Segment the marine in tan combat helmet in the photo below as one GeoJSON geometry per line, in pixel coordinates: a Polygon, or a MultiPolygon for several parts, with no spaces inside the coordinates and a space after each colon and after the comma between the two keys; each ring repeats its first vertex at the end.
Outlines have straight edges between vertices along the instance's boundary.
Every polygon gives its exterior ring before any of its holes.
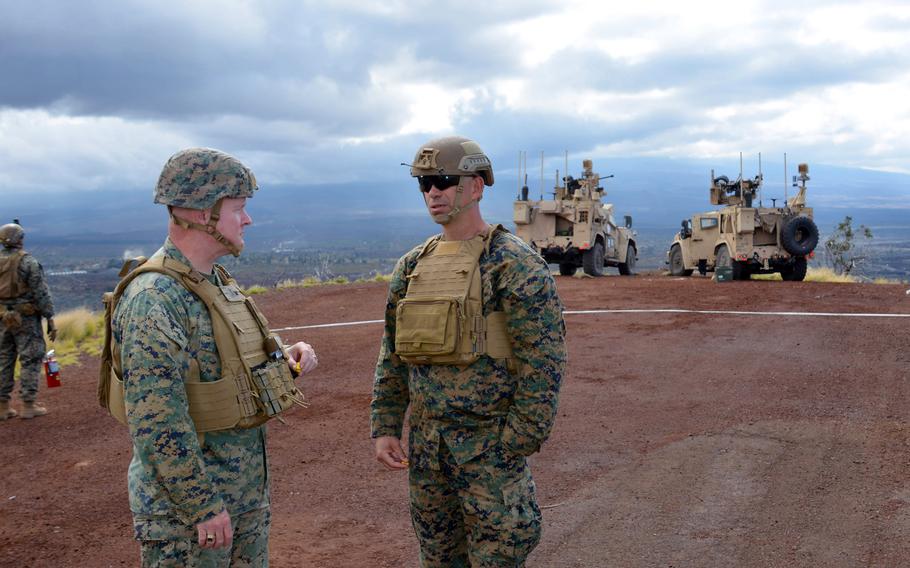
{"type": "Polygon", "coordinates": [[[14,371],[17,358],[21,364],[19,393],[23,406],[21,418],[28,419],[47,414],[47,409],[36,401],[42,362],[45,354],[46,346],[41,324],[42,318],[46,318],[48,337],[52,342],[57,338],[54,323],[54,307],[41,265],[35,258],[23,250],[25,233],[21,226],[16,222],[0,227],[0,318],[0,422],[20,414],[9,405],[14,384],[14,371]]]}
{"type": "Polygon", "coordinates": [[[549,435],[556,416],[558,394],[566,358],[562,307],[544,260],[527,245],[501,227],[487,225],[478,206],[486,186],[494,185],[492,163],[476,142],[463,137],[447,137],[423,143],[409,167],[431,216],[443,230],[400,258],[390,282],[384,331],[374,378],[371,423],[376,459],[389,469],[409,472],[410,514],[420,547],[420,563],[425,567],[478,566],[521,566],[540,539],[541,518],[527,457],[537,451],[549,435]],[[404,415],[410,409],[407,458],[402,445],[404,415]]]}
{"type": "Polygon", "coordinates": [[[253,222],[244,206],[258,188],[254,174],[236,158],[208,148],[192,148],[176,153],[165,164],[154,192],[154,202],[168,206],[170,218],[168,237],[160,250],[125,277],[108,301],[112,315],[109,352],[103,355],[99,398],[112,414],[127,423],[134,447],[128,482],[135,537],[139,540],[142,566],[267,565],[270,512],[264,421],[283,412],[300,396],[291,374],[310,372],[318,364],[313,348],[301,341],[285,349],[278,337],[268,331],[265,318],[216,259],[227,254],[241,254],[244,229],[253,222]]]}

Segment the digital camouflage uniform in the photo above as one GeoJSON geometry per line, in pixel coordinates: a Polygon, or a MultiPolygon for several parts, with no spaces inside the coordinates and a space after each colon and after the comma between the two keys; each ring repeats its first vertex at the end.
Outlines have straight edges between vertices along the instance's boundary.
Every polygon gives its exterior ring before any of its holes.
{"type": "MultiPolygon", "coordinates": [[[[21,257],[18,267],[19,282],[27,285],[27,290],[16,298],[0,299],[0,316],[11,310],[17,312],[21,318],[21,324],[10,326],[2,321],[10,318],[0,318],[0,401],[9,401],[14,385],[14,372],[17,355],[20,361],[19,394],[22,402],[35,402],[43,359],[45,355],[46,346],[42,326],[42,318],[51,319],[54,314],[54,307],[41,265],[35,258],[26,253],[21,257]],[[21,313],[35,310],[31,315],[21,313]],[[24,310],[22,306],[32,306],[24,310]]],[[[21,252],[19,248],[1,247],[0,252],[0,266],[11,257],[21,252]]]]}
{"type": "MultiPolygon", "coordinates": [[[[129,496],[136,538],[141,542],[143,566],[262,566],[268,565],[269,497],[265,447],[266,428],[234,429],[206,433],[200,442],[189,414],[184,379],[198,367],[201,382],[214,381],[220,377],[220,362],[215,343],[210,315],[204,303],[172,278],[161,273],[148,273],[138,276],[127,287],[114,313],[111,330],[120,347],[127,419],[133,444],[133,455],[128,474],[129,496]],[[234,531],[233,549],[203,549],[198,546],[195,525],[213,518],[225,508],[231,516],[234,531]]],[[[155,256],[166,255],[190,267],[189,260],[168,239],[155,256]]],[[[218,284],[216,275],[206,275],[212,284],[218,284]]]]}
{"type": "Polygon", "coordinates": [[[527,457],[537,451],[549,435],[556,416],[559,389],[566,359],[562,310],[554,282],[543,259],[519,239],[504,231],[495,233],[488,253],[480,257],[484,315],[504,310],[517,370],[510,374],[505,362],[484,356],[469,366],[405,364],[394,355],[397,302],[407,294],[407,275],[414,270],[422,244],[400,259],[391,279],[382,341],[375,376],[371,416],[372,437],[401,436],[406,409],[410,406],[409,455],[409,484],[412,521],[420,543],[422,565],[427,567],[490,566],[521,566],[540,539],[541,519],[527,457]]]}

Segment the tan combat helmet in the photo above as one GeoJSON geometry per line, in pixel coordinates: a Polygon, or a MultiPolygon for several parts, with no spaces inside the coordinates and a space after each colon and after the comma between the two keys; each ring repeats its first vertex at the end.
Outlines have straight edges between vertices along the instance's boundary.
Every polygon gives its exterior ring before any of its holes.
{"type": "MultiPolygon", "coordinates": [[[[476,201],[459,202],[464,190],[464,181],[475,174],[483,178],[485,185],[491,186],[495,183],[491,161],[476,142],[467,138],[456,136],[449,136],[428,141],[419,148],[411,164],[402,164],[410,166],[410,175],[419,179],[422,190],[425,183],[429,183],[440,177],[459,178],[453,209],[447,214],[433,216],[435,222],[446,225],[461,212],[475,205],[476,201]]],[[[443,190],[455,184],[448,183],[443,190]]],[[[430,185],[426,185],[425,191],[429,190],[430,185]]]]}
{"type": "Polygon", "coordinates": [[[23,246],[24,230],[18,223],[9,223],[0,227],[0,242],[2,242],[3,246],[9,248],[19,248],[23,246]]]}
{"type": "Polygon", "coordinates": [[[240,255],[240,247],[228,240],[215,228],[220,217],[222,198],[250,198],[258,188],[256,179],[252,172],[237,159],[221,151],[207,148],[191,148],[180,151],[169,158],[161,173],[154,194],[154,202],[171,206],[199,210],[211,209],[211,217],[206,225],[190,222],[170,214],[174,223],[184,228],[200,230],[209,234],[228,249],[235,256],[240,255]]]}

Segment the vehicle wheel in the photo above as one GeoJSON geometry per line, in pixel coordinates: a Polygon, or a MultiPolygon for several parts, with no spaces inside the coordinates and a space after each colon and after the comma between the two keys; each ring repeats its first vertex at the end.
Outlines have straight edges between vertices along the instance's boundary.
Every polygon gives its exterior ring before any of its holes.
{"type": "Polygon", "coordinates": [[[719,267],[731,267],[731,260],[728,248],[726,245],[722,245],[722,246],[718,248],[715,259],[715,269],[719,267]]]}
{"type": "Polygon", "coordinates": [[[596,242],[592,248],[583,253],[583,269],[585,273],[591,276],[598,277],[603,275],[604,263],[604,251],[603,246],[600,242],[596,242]]]}
{"type": "Polygon", "coordinates": [[[634,274],[634,270],[636,262],[636,256],[637,252],[634,246],[630,243],[628,246],[626,256],[626,262],[618,264],[618,268],[620,275],[628,276],[634,274]]]}
{"type": "Polygon", "coordinates": [[[817,247],[819,236],[818,228],[812,219],[804,216],[798,216],[788,220],[781,230],[781,243],[785,250],[794,256],[803,257],[811,253],[817,247]]]}
{"type": "Polygon", "coordinates": [[[685,269],[682,251],[680,245],[675,245],[671,248],[669,262],[670,260],[670,274],[674,276],[690,276],[694,270],[690,269],[685,269]]]}
{"type": "Polygon", "coordinates": [[[715,270],[720,267],[730,267],[732,272],[732,280],[738,280],[742,279],[743,263],[732,260],[727,245],[721,245],[717,251],[715,262],[715,270]]]}
{"type": "Polygon", "coordinates": [[[807,271],[807,261],[805,257],[795,257],[790,264],[781,269],[781,276],[783,281],[804,281],[807,271]]]}
{"type": "Polygon", "coordinates": [[[565,276],[572,276],[576,273],[577,267],[575,264],[569,263],[559,263],[559,269],[560,275],[565,276]]]}

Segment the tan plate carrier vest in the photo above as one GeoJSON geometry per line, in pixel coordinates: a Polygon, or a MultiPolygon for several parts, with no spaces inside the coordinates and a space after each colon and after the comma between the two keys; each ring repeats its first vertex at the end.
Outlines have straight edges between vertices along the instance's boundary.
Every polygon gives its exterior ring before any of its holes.
{"type": "Polygon", "coordinates": [[[149,272],[157,272],[170,276],[201,300],[207,307],[211,317],[216,346],[221,361],[221,378],[214,381],[200,382],[198,362],[190,361],[190,372],[184,383],[191,417],[198,433],[236,428],[250,428],[258,426],[296,404],[304,406],[303,395],[297,388],[291,375],[280,338],[268,331],[266,320],[250,298],[245,295],[223,267],[214,265],[224,285],[218,287],[189,267],[171,258],[157,257],[147,261],[143,258],[127,261],[120,273],[122,279],[114,291],[104,294],[106,331],[98,393],[99,401],[119,422],[126,423],[125,406],[119,345],[112,339],[111,322],[114,311],[128,284],[138,275],[149,272]],[[127,274],[133,262],[138,262],[138,267],[127,274]]]}
{"type": "Polygon", "coordinates": [[[15,251],[4,259],[0,261],[0,301],[4,301],[16,299],[28,290],[28,285],[19,278],[18,269],[22,258],[26,253],[20,249],[15,251]]]}
{"type": "Polygon", "coordinates": [[[506,325],[506,313],[501,311],[483,315],[483,302],[479,259],[482,253],[488,250],[494,234],[504,228],[497,225],[486,233],[464,241],[443,241],[440,234],[427,240],[418,256],[417,264],[411,273],[406,275],[408,283],[406,296],[398,302],[396,309],[395,353],[403,361],[414,364],[445,364],[468,365],[484,354],[497,359],[506,359],[511,368],[515,364],[506,325]]]}
{"type": "Polygon", "coordinates": [[[18,270],[22,259],[27,253],[19,248],[0,262],[0,305],[0,322],[9,330],[14,332],[19,329],[22,324],[22,315],[29,316],[39,313],[36,305],[30,302],[17,302],[29,289],[28,284],[20,278],[18,270]]]}

